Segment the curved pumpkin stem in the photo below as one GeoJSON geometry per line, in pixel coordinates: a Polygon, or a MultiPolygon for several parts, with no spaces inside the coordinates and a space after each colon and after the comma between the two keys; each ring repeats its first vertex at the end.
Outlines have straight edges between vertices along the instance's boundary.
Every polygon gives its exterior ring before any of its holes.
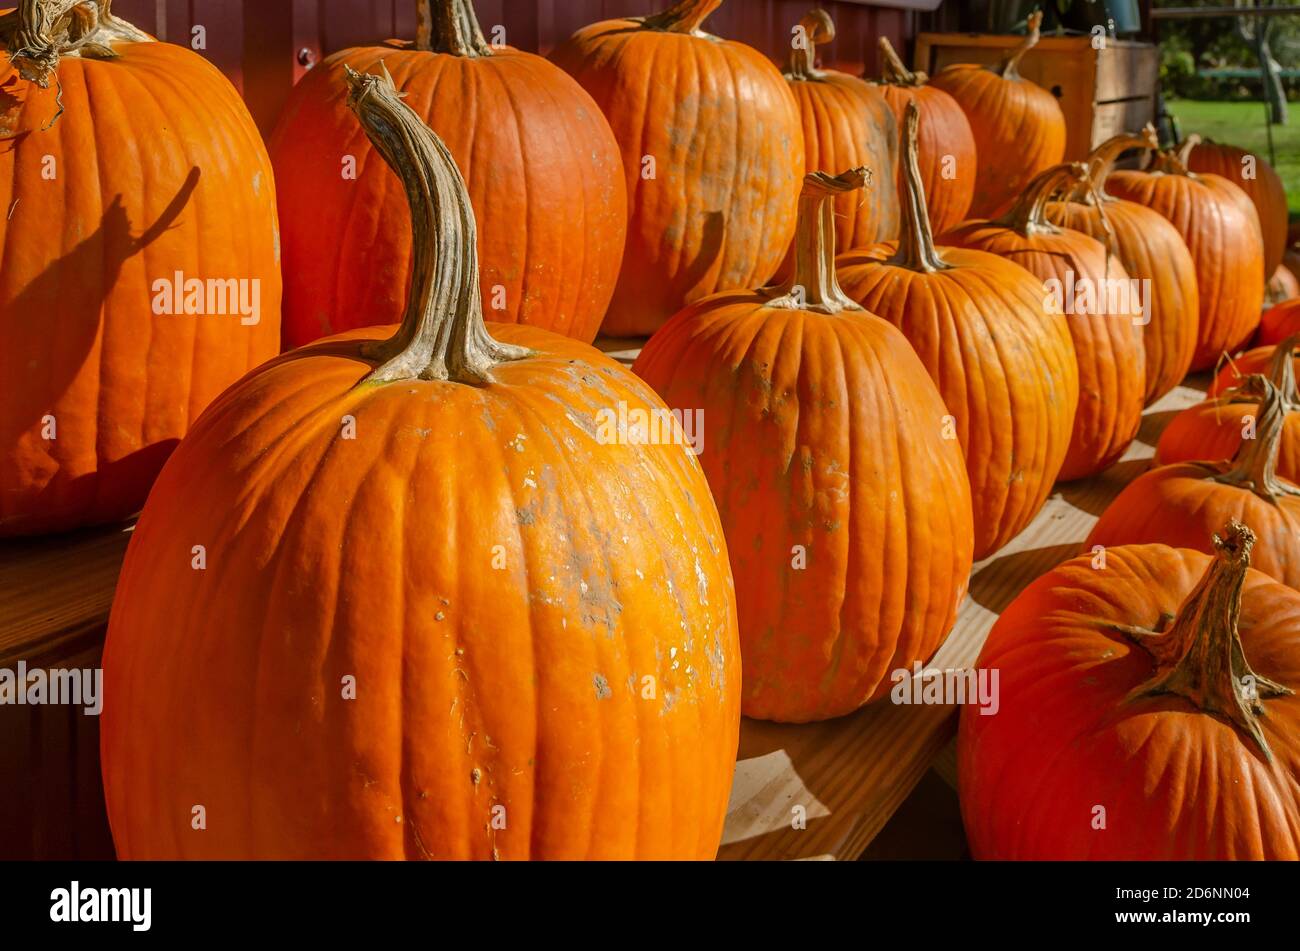
{"type": "Polygon", "coordinates": [[[1006,60],[1000,72],[1002,77],[1007,80],[1016,81],[1021,79],[1019,68],[1024,57],[1028,52],[1038,45],[1041,38],[1041,27],[1044,15],[1041,10],[1035,10],[1029,17],[1027,22],[1028,32],[1025,40],[1006,60]]]}
{"type": "Polygon", "coordinates": [[[908,103],[904,119],[904,148],[903,152],[904,198],[898,251],[889,263],[920,272],[932,273],[949,268],[936,250],[919,163],[919,108],[914,100],[908,103]]]}
{"type": "Polygon", "coordinates": [[[1255,439],[1245,439],[1224,472],[1212,477],[1214,481],[1251,491],[1264,500],[1273,503],[1281,496],[1300,496],[1300,488],[1282,480],[1276,474],[1276,465],[1288,407],[1282,392],[1269,378],[1261,375],[1253,375],[1246,378],[1238,389],[1238,394],[1260,400],[1255,423],[1255,439]]]}
{"type": "Polygon", "coordinates": [[[1152,152],[1157,151],[1159,146],[1157,133],[1154,125],[1148,124],[1140,134],[1121,133],[1098,145],[1087,157],[1088,180],[1071,196],[1071,200],[1089,199],[1112,200],[1105,190],[1105,185],[1121,155],[1132,149],[1141,149],[1152,152]]]}
{"type": "Polygon", "coordinates": [[[526,358],[530,351],[498,342],[488,335],[483,317],[479,285],[476,226],[468,193],[452,156],[441,141],[402,100],[385,68],[382,76],[359,74],[348,68],[349,104],[379,153],[403,181],[411,208],[414,264],[407,306],[399,331],[390,339],[365,346],[362,355],[381,364],[366,378],[367,383],[417,379],[442,380],[471,384],[491,382],[490,370],[500,363],[526,358]]]}
{"type": "Polygon", "coordinates": [[[46,89],[62,56],[77,56],[96,59],[107,59],[117,57],[112,44],[122,42],[153,42],[152,37],[111,13],[111,0],[20,0],[19,7],[0,18],[0,40],[5,46],[10,60],[22,78],[46,89]]]}
{"type": "Polygon", "coordinates": [[[1189,168],[1189,163],[1191,152],[1201,141],[1200,135],[1192,134],[1178,148],[1158,151],[1149,171],[1162,174],[1177,175],[1193,178],[1197,177],[1189,168]]]}
{"type": "Polygon", "coordinates": [[[423,51],[435,52],[470,58],[492,56],[492,49],[485,39],[473,5],[473,0],[416,0],[417,12],[416,48],[423,51]]]}
{"type": "Polygon", "coordinates": [[[1013,206],[993,224],[1012,230],[1025,237],[1043,233],[1058,233],[1062,230],[1048,220],[1047,213],[1048,203],[1059,193],[1070,189],[1087,178],[1087,166],[1077,162],[1058,165],[1044,171],[1034,178],[1013,206]]]}
{"type": "Polygon", "coordinates": [[[794,245],[795,259],[793,275],[787,282],[761,292],[772,295],[766,305],[773,308],[796,309],[831,314],[847,311],[863,311],[862,307],[844,293],[838,282],[835,266],[836,248],[834,202],[839,195],[858,190],[871,182],[872,172],[860,166],[835,177],[819,172],[809,174],[804,179],[799,201],[798,222],[794,245]]]}
{"type": "Polygon", "coordinates": [[[1158,695],[1183,696],[1201,711],[1215,715],[1235,725],[1253,740],[1268,762],[1273,758],[1258,719],[1266,714],[1262,700],[1291,695],[1293,691],[1255,673],[1246,661],[1239,631],[1242,592],[1255,538],[1254,532],[1234,519],[1213,539],[1216,555],[1202,579],[1183,603],[1169,628],[1164,633],[1126,628],[1123,633],[1150,653],[1156,662],[1156,675],[1127,696],[1128,703],[1158,695]]]}
{"type": "Polygon", "coordinates": [[[1285,404],[1288,412],[1300,410],[1300,391],[1297,387],[1294,358],[1296,350],[1300,347],[1300,333],[1289,337],[1276,346],[1270,362],[1269,379],[1277,388],[1285,404]]]}
{"type": "Polygon", "coordinates": [[[708,17],[720,7],[724,0],[681,0],[663,12],[643,19],[642,24],[645,28],[673,32],[704,35],[701,27],[708,17]]]}
{"type": "Polygon", "coordinates": [[[914,72],[908,69],[900,57],[888,37],[882,35],[879,40],[879,49],[883,60],[881,83],[907,87],[917,87],[925,84],[929,77],[923,72],[914,72]]]}
{"type": "Polygon", "coordinates": [[[836,33],[834,22],[828,13],[821,9],[812,9],[802,18],[799,24],[802,34],[792,50],[789,69],[785,75],[787,79],[795,81],[816,81],[822,74],[815,68],[816,60],[816,47],[834,40],[836,33]]]}

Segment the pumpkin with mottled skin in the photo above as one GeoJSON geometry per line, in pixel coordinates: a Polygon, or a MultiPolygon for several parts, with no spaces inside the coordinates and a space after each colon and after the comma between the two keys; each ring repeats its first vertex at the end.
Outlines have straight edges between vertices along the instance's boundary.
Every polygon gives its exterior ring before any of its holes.
{"type": "Polygon", "coordinates": [[[452,156],[383,77],[351,77],[351,102],[381,155],[400,172],[411,202],[415,256],[408,310],[400,328],[362,328],[292,352],[250,374],[213,406],[178,449],[155,488],[128,549],[107,636],[101,746],[106,802],[119,857],[126,859],[710,859],[719,845],[738,743],[740,671],[733,590],[721,526],[698,463],[684,444],[647,445],[605,431],[619,413],[672,417],[647,385],[585,344],[534,327],[482,323],[473,210],[452,156]],[[195,803],[205,807],[206,829],[190,826],[195,803]]]}
{"type": "Polygon", "coordinates": [[[806,181],[792,277],[780,287],[716,295],[683,310],[650,339],[634,367],[674,409],[701,412],[711,434],[701,460],[718,504],[736,582],[743,665],[743,713],[757,718],[801,722],[846,714],[890,689],[895,672],[927,660],[949,632],[967,585],[973,547],[970,494],[959,444],[944,437],[945,406],[925,369],[899,330],[847,300],[835,282],[832,216],[838,197],[861,188],[865,169],[833,179],[818,173],[806,181]]]}
{"type": "Polygon", "coordinates": [[[757,287],[772,277],[784,259],[794,233],[800,180],[805,171],[803,131],[798,107],[785,79],[763,55],[746,45],[707,34],[701,26],[723,0],[682,0],[655,16],[602,21],[583,28],[554,50],[550,57],[588,91],[608,118],[623,155],[629,200],[628,236],[619,278],[603,332],[616,336],[649,335],[687,304],[719,291],[757,287]]]}
{"type": "Polygon", "coordinates": [[[413,109],[448,144],[465,179],[480,222],[481,287],[485,306],[493,321],[523,323],[592,342],[605,316],[618,278],[627,227],[626,194],[621,157],[612,133],[592,98],[566,74],[541,56],[485,42],[470,0],[418,0],[422,23],[416,42],[348,48],[328,57],[293,88],[271,140],[285,240],[285,342],[292,347],[360,326],[392,324],[401,317],[410,280],[411,248],[405,197],[347,109],[343,71],[387,69],[413,109]]]}
{"type": "Polygon", "coordinates": [[[281,283],[275,189],[270,163],[254,122],[229,81],[206,60],[181,46],[157,42],[111,13],[107,0],[40,0],[0,19],[0,42],[5,45],[0,112],[0,254],[0,537],[56,532],[125,519],[139,510],[168,455],[209,403],[245,372],[278,353],[281,283]],[[54,17],[35,29],[37,10],[54,17]],[[21,33],[33,46],[18,46],[21,33]]]}

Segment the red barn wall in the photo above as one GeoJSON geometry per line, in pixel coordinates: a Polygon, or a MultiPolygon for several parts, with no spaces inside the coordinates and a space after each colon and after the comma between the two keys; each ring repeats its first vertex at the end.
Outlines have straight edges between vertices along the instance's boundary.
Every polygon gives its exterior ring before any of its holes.
{"type": "MultiPolygon", "coordinates": [[[[113,11],[168,42],[190,44],[195,25],[204,27],[206,49],[198,51],[223,70],[243,93],[260,127],[268,133],[291,85],[304,72],[299,53],[317,59],[344,47],[415,35],[415,0],[114,0],[113,11]]],[[[925,15],[839,0],[728,0],[707,23],[711,32],[755,46],[781,64],[789,57],[791,29],[814,4],[826,8],[837,22],[838,39],[822,52],[826,65],[854,72],[878,71],[877,37],[887,35],[898,47],[910,49],[910,38],[924,25],[925,15]]],[[[667,6],[669,0],[475,0],[485,31],[502,24],[509,45],[544,54],[580,27],[601,19],[645,14],[667,6]]]]}

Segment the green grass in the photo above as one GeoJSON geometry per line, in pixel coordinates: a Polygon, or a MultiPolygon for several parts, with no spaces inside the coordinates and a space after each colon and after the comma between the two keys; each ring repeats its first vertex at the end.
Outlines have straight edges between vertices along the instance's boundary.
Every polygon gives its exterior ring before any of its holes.
{"type": "MultiPolygon", "coordinates": [[[[1167,103],[1168,111],[1178,118],[1181,132],[1184,137],[1195,132],[1220,143],[1233,145],[1255,153],[1267,160],[1269,153],[1264,104],[1257,102],[1222,102],[1171,100],[1167,103]]],[[[1285,183],[1291,216],[1300,215],[1300,104],[1292,104],[1289,124],[1272,128],[1276,160],[1274,164],[1285,183]]]]}

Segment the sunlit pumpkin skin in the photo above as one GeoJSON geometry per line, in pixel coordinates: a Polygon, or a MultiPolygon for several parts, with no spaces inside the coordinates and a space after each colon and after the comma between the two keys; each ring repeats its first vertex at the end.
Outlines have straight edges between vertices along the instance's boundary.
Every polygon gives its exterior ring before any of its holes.
{"type": "Polygon", "coordinates": [[[719,508],[736,582],[743,665],[743,713],[756,718],[801,722],[846,714],[890,689],[892,673],[928,659],[948,634],[965,591],[972,562],[972,515],[964,463],[958,442],[944,437],[946,408],[926,371],[899,330],[848,301],[833,280],[835,197],[862,187],[864,168],[835,179],[812,174],[805,186],[794,270],[787,284],[758,291],[724,293],[699,302],[675,316],[647,344],[633,368],[675,409],[701,412],[710,433],[701,460],[719,508]]]}
{"type": "Polygon", "coordinates": [[[166,458],[204,408],[234,380],[278,352],[281,284],[273,175],[258,132],[234,88],[210,63],[186,48],[155,41],[114,15],[102,1],[63,10],[48,37],[57,66],[23,55],[10,44],[24,11],[0,18],[0,43],[5,43],[0,114],[0,250],[0,537],[60,531],[121,520],[138,511],[166,458]],[[211,296],[214,314],[184,313],[185,281],[205,281],[193,302],[208,310],[209,281],[236,281],[211,296]],[[72,16],[87,17],[90,33],[69,40],[72,16]],[[181,295],[181,313],[168,314],[177,301],[172,287],[181,295]],[[100,48],[111,48],[116,58],[101,59],[100,48]]]}
{"type": "Polygon", "coordinates": [[[1231,353],[1248,342],[1259,323],[1265,288],[1264,253],[1257,217],[1235,184],[1216,175],[1190,173],[1176,153],[1161,152],[1152,171],[1114,171],[1106,182],[1109,193],[1145,206],[1164,216],[1182,234],[1196,266],[1200,310],[1197,340],[1191,364],[1193,371],[1213,367],[1224,352],[1231,353]]]}
{"type": "Polygon", "coordinates": [[[1118,259],[1131,279],[1140,281],[1147,321],[1143,328],[1146,379],[1144,403],[1150,405],[1180,384],[1189,372],[1196,345],[1200,306],[1195,263],[1180,232],[1153,209],[1108,195],[1104,188],[1117,158],[1129,148],[1156,149],[1155,128],[1149,128],[1141,135],[1119,135],[1101,144],[1088,158],[1088,180],[1071,195],[1048,205],[1045,217],[1054,224],[1089,235],[1107,247],[1118,259]]]}
{"type": "Polygon", "coordinates": [[[1037,177],[1011,211],[995,221],[971,221],[948,233],[944,240],[951,245],[992,253],[1022,266],[1040,280],[1066,313],[1079,372],[1079,400],[1068,451],[1057,479],[1069,480],[1097,474],[1119,459],[1135,438],[1141,423],[1146,383],[1141,301],[1122,265],[1094,238],[1049,223],[1044,208],[1052,194],[1083,179],[1087,169],[1081,164],[1056,166],[1037,177]]]}
{"type": "Polygon", "coordinates": [[[1250,199],[1258,215],[1264,242],[1266,273],[1271,275],[1281,266],[1286,248],[1289,216],[1287,196],[1282,179],[1270,164],[1262,157],[1233,146],[1206,142],[1195,136],[1188,160],[1188,168],[1194,173],[1213,173],[1237,185],[1250,199]]]}
{"type": "Polygon", "coordinates": [[[959,789],[965,830],[976,860],[1295,860],[1300,857],[1300,660],[1300,595],[1244,563],[1233,549],[1244,547],[1239,527],[1225,531],[1218,557],[1158,544],[1110,548],[1101,568],[1090,553],[1061,565],[1031,584],[999,617],[983,649],[976,667],[999,672],[999,710],[988,717],[968,704],[962,712],[958,744],[959,789]],[[1182,684],[1201,669],[1212,699],[1234,709],[1235,720],[1206,711],[1209,699],[1182,684]],[[1194,648],[1178,657],[1183,634],[1200,630],[1205,660],[1197,665],[1194,648]],[[1256,701],[1244,695],[1245,675],[1258,685],[1256,701]],[[1097,828],[1098,807],[1104,808],[1105,828],[1097,828]]]}
{"type": "MultiPolygon", "coordinates": [[[[864,194],[860,192],[840,196],[835,205],[836,246],[846,250],[898,238],[900,210],[895,184],[898,164],[898,123],[883,96],[865,81],[842,71],[815,68],[816,45],[830,42],[836,36],[832,19],[822,10],[813,10],[800,24],[808,41],[794,50],[785,76],[797,102],[802,122],[806,168],[810,171],[865,167],[872,173],[872,187],[864,194]]],[[[792,268],[795,250],[793,240],[781,271],[786,274],[792,268]]]]}
{"type": "Polygon", "coordinates": [[[976,145],[978,168],[969,215],[973,218],[992,218],[1003,212],[1038,174],[1063,161],[1067,139],[1067,123],[1057,99],[1049,92],[1018,74],[1021,58],[1038,43],[1042,14],[1038,11],[1030,17],[1030,32],[1024,44],[997,70],[972,63],[947,66],[929,81],[932,86],[954,97],[968,119],[976,145]]]}
{"type": "Polygon", "coordinates": [[[901,241],[841,255],[837,261],[838,279],[849,298],[901,329],[939,388],[965,456],[973,503],[976,559],[986,558],[1024,529],[1043,505],[1065,459],[1079,397],[1078,367],[1066,317],[1047,310],[1043,282],[1015,263],[985,252],[933,246],[916,157],[916,108],[909,106],[906,134],[910,151],[904,158],[908,184],[901,241]]]}
{"type": "Polygon", "coordinates": [[[412,197],[416,260],[410,305],[401,328],[362,328],[284,355],[230,389],[179,447],[157,484],[131,542],[113,607],[106,648],[101,748],[106,802],[119,858],[329,859],[713,858],[720,840],[738,741],[740,672],[734,597],[721,528],[700,467],[684,445],[639,445],[601,437],[602,410],[667,411],[647,385],[585,344],[529,326],[482,324],[472,211],[452,157],[381,77],[351,78],[355,108],[387,160],[399,164],[412,197]],[[191,829],[194,803],[205,808],[206,830],[191,829]],[[207,570],[192,570],[196,545],[204,546],[207,570]]]}
{"type": "MultiPolygon", "coordinates": [[[[970,123],[961,107],[951,95],[928,83],[925,73],[915,73],[906,68],[887,37],[881,36],[879,42],[885,71],[876,87],[884,97],[899,123],[903,121],[907,105],[915,100],[920,111],[920,137],[918,145],[918,157],[933,233],[941,235],[966,220],[974,194],[978,164],[977,149],[970,123]]],[[[900,164],[899,189],[901,194],[904,188],[900,164]]]]}
{"type": "Polygon", "coordinates": [[[1300,482],[1300,395],[1296,383],[1296,348],[1300,343],[1299,335],[1276,347],[1252,351],[1222,370],[1213,389],[1222,393],[1176,414],[1161,433],[1155,457],[1159,465],[1188,461],[1232,459],[1238,452],[1246,433],[1254,434],[1259,413],[1259,402],[1246,398],[1235,389],[1251,375],[1265,373],[1277,388],[1283,400],[1285,417],[1278,447],[1276,474],[1289,482],[1300,482]]]}
{"type": "Polygon", "coordinates": [[[284,339],[291,347],[359,326],[397,323],[404,307],[410,275],[411,248],[405,197],[346,107],[345,68],[371,72],[384,64],[414,110],[442,137],[455,156],[480,220],[481,287],[486,311],[494,321],[530,324],[592,342],[608,309],[621,264],[627,225],[627,202],[621,154],[606,121],[590,97],[573,79],[541,56],[485,43],[469,0],[427,0],[434,14],[431,31],[422,30],[416,42],[342,49],[308,72],[292,92],[271,139],[284,232],[286,291],[284,339]],[[356,172],[345,175],[345,163],[353,163],[356,172]]]}
{"type": "Polygon", "coordinates": [[[759,287],[774,275],[784,259],[794,233],[800,181],[805,171],[802,123],[794,96],[778,70],[760,53],[746,45],[706,34],[700,27],[723,0],[682,0],[663,13],[646,18],[609,20],[585,27],[551,53],[551,58],[591,94],[608,119],[622,151],[629,197],[629,230],[621,272],[603,332],[615,336],[649,335],[687,304],[721,290],[759,287]]]}
{"type": "Polygon", "coordinates": [[[1229,460],[1182,462],[1153,468],[1128,485],[1105,510],[1087,540],[1087,547],[1158,543],[1207,551],[1214,526],[1234,518],[1253,527],[1258,538],[1253,563],[1262,572],[1291,587],[1300,587],[1300,487],[1277,476],[1278,455],[1288,413],[1287,399],[1266,376],[1249,377],[1239,392],[1244,399],[1254,399],[1258,405],[1254,439],[1243,440],[1237,454],[1229,460]]]}
{"type": "Polygon", "coordinates": [[[1267,310],[1261,318],[1256,341],[1257,345],[1274,345],[1286,338],[1300,332],[1300,300],[1283,302],[1267,310]]]}

